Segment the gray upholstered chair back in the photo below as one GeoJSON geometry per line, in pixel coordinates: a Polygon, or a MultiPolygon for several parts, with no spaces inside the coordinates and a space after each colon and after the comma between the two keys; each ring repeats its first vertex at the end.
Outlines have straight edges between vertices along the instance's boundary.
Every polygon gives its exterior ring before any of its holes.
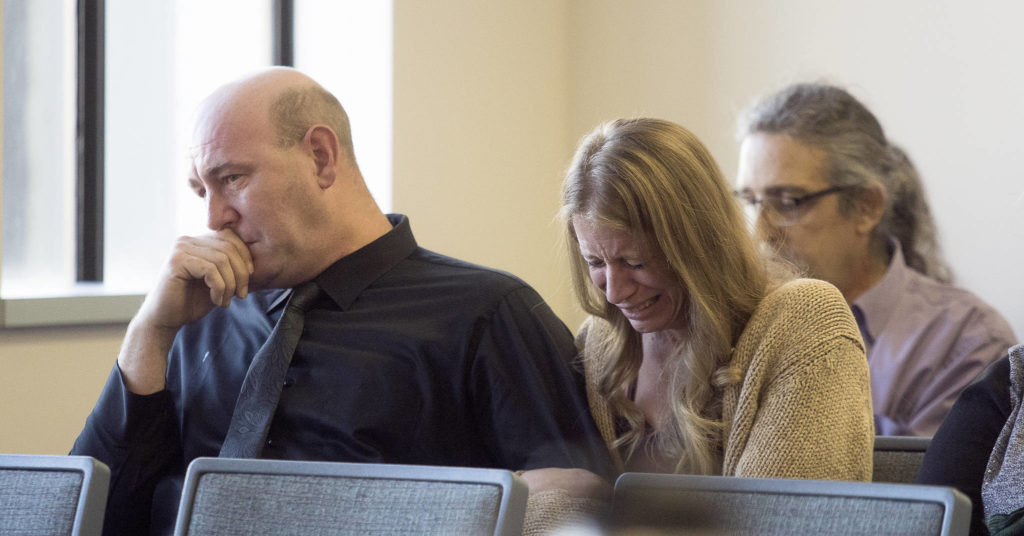
{"type": "Polygon", "coordinates": [[[849,536],[904,535],[966,535],[969,527],[971,504],[967,497],[952,488],[918,485],[784,479],[766,479],[684,475],[625,473],[615,484],[612,523],[619,526],[634,527],[646,526],[660,529],[659,534],[685,534],[769,535],[820,534],[849,536]]]}
{"type": "Polygon", "coordinates": [[[198,458],[189,465],[174,534],[193,536],[235,534],[258,535],[300,534],[304,535],[411,534],[466,534],[521,535],[528,492],[525,483],[512,472],[503,470],[399,465],[208,458],[198,458]]]}
{"type": "Polygon", "coordinates": [[[932,437],[891,436],[876,436],[874,444],[873,477],[873,482],[914,483],[923,461],[926,450],[932,437]]]}
{"type": "Polygon", "coordinates": [[[35,534],[89,536],[101,534],[110,476],[108,467],[91,457],[79,456],[20,455],[0,455],[0,534],[35,534]]]}

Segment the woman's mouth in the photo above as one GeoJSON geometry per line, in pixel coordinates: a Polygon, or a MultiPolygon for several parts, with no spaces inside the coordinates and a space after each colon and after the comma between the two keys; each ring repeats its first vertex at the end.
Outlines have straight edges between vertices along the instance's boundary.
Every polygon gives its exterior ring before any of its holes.
{"type": "Polygon", "coordinates": [[[659,300],[660,296],[656,296],[639,304],[635,306],[630,307],[620,308],[625,315],[629,316],[636,315],[641,313],[655,304],[659,300]]]}

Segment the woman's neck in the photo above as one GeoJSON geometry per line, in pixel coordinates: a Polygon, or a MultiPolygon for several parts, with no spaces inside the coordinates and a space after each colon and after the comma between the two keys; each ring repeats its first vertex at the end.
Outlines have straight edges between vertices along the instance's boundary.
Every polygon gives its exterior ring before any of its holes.
{"type": "Polygon", "coordinates": [[[671,414],[669,406],[669,392],[671,381],[671,369],[668,365],[676,358],[679,350],[678,337],[663,331],[643,335],[642,340],[643,353],[634,396],[634,402],[643,412],[648,423],[654,430],[662,430],[671,414]]]}

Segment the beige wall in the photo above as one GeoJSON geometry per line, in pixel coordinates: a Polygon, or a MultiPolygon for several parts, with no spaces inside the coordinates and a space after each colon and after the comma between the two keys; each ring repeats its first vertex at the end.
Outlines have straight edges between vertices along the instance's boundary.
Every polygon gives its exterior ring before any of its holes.
{"type": "Polygon", "coordinates": [[[568,102],[568,2],[537,0],[496,3],[469,1],[424,2],[411,0],[395,3],[394,144],[394,210],[408,214],[421,245],[454,256],[515,272],[536,288],[561,315],[572,311],[558,247],[558,227],[554,224],[560,178],[574,146],[567,132],[568,102]]]}
{"type": "MultiPolygon", "coordinates": [[[[418,240],[426,247],[514,272],[535,286],[572,328],[581,319],[569,295],[554,222],[559,180],[577,139],[599,121],[628,115],[655,115],[681,122],[705,140],[728,177],[735,173],[737,149],[732,130],[736,114],[754,95],[794,80],[826,78],[852,87],[877,113],[893,139],[903,144],[918,164],[928,184],[950,258],[963,283],[999,307],[1019,332],[1024,332],[1024,298],[1012,267],[1024,264],[1024,207],[1018,200],[1024,187],[1020,174],[1023,107],[1016,96],[1024,94],[1024,77],[1014,67],[1024,39],[1012,24],[1024,15],[1024,7],[1008,2],[872,1],[851,3],[835,0],[714,1],[638,0],[540,0],[495,2],[395,0],[394,208],[410,215],[418,240]]],[[[72,329],[0,330],[0,452],[66,453],[92,405],[115,358],[123,325],[72,329]]]]}
{"type": "Polygon", "coordinates": [[[57,329],[28,329],[0,330],[0,453],[26,453],[63,454],[69,451],[104,383],[116,358],[117,352],[124,330],[122,326],[103,326],[57,329]]]}

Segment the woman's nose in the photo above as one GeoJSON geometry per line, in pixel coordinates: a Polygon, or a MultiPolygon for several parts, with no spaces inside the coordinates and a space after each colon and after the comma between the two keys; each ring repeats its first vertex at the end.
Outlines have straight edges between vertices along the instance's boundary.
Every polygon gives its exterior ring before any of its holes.
{"type": "Polygon", "coordinates": [[[627,270],[620,268],[608,266],[606,270],[604,291],[608,302],[614,304],[621,303],[631,296],[635,290],[635,286],[627,270]]]}

